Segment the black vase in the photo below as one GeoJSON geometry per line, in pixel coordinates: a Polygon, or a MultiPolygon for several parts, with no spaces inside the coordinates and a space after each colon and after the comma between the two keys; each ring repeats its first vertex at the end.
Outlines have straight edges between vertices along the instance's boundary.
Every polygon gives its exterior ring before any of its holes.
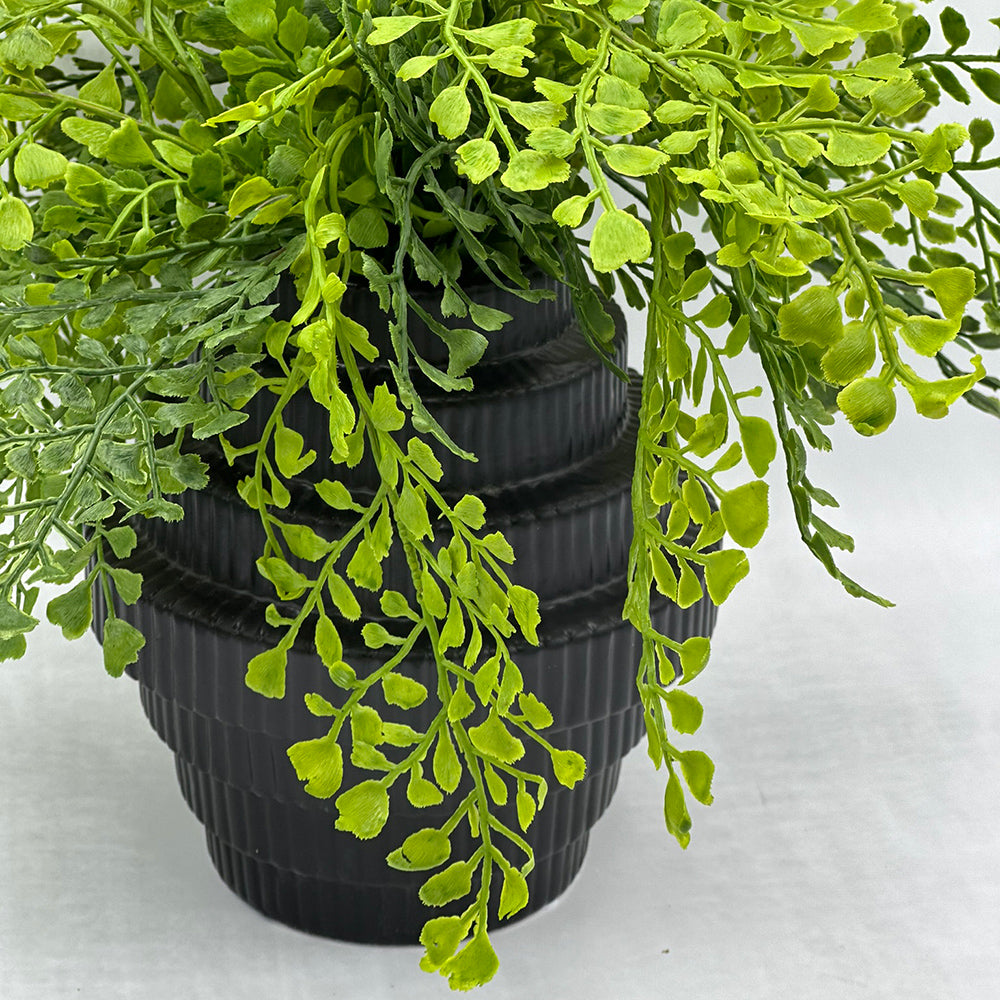
{"type": "MultiPolygon", "coordinates": [[[[384,860],[413,830],[445,822],[459,799],[419,810],[408,804],[402,779],[390,791],[390,818],[379,837],[366,842],[335,830],[333,802],[306,795],[285,753],[291,743],[325,734],[328,725],[305,711],[302,696],[311,691],[331,695],[328,675],[306,635],[289,656],[285,699],[268,700],[245,688],[245,666],[252,657],[277,641],[263,614],[274,593],[253,565],[265,542],[256,514],[240,500],[235,486],[247,469],[229,466],[213,448],[202,447],[212,480],[206,489],[181,495],[182,522],[138,522],[139,546],[126,563],[145,577],[141,602],[115,612],[141,629],[148,641],[132,674],[139,680],[142,705],[155,730],[174,752],[183,798],[205,826],[210,856],[227,885],[263,913],[310,932],[354,941],[413,943],[427,918],[449,911],[424,907],[416,892],[429,873],[396,871],[384,860]]],[[[438,451],[445,471],[440,487],[452,499],[472,491],[486,503],[488,528],[502,530],[518,554],[510,577],[539,593],[542,618],[537,647],[511,642],[527,688],[548,705],[556,720],[546,739],[587,757],[587,776],[571,791],[551,781],[547,801],[524,835],[536,855],[526,916],[565,891],[583,862],[590,829],[611,802],[623,758],[644,730],[635,678],[641,642],[621,616],[631,530],[630,487],[638,413],[638,391],[605,368],[580,334],[565,289],[550,284],[557,297],[533,306],[487,285],[468,289],[473,300],[514,314],[472,373],[476,388],[472,393],[447,393],[426,386],[423,401],[450,435],[480,458],[473,464],[438,451]]],[[[319,458],[292,487],[291,513],[325,537],[338,537],[343,529],[310,482],[339,477],[357,494],[372,486],[378,472],[363,462],[354,471],[330,465],[327,414],[303,391],[284,412],[285,423],[301,433],[319,458]]],[[[655,626],[678,640],[711,633],[716,611],[707,598],[685,611],[660,598],[652,608],[655,626]]],[[[342,305],[389,354],[385,317],[368,291],[350,288],[342,305]]],[[[358,625],[337,621],[345,643],[344,657],[362,677],[383,661],[361,641],[358,625]]],[[[382,717],[424,729],[436,713],[429,701],[404,713],[373,700],[382,717]]],[[[250,419],[230,437],[255,442],[273,403],[262,393],[249,407],[250,419]]],[[[406,558],[396,547],[384,565],[386,587],[411,592],[406,558]]],[[[423,326],[410,330],[417,349],[433,361],[445,358],[445,345],[423,326]]],[[[437,672],[430,651],[417,646],[405,667],[413,677],[433,680],[437,672]]],[[[452,836],[453,858],[468,857],[476,847],[463,823],[452,836]]],[[[548,774],[546,754],[531,747],[520,767],[548,774]]],[[[278,317],[295,310],[293,296],[282,286],[278,317]]],[[[364,376],[374,383],[391,380],[376,360],[364,376]]],[[[625,365],[625,330],[620,320],[615,358],[625,365]]],[[[345,785],[372,775],[345,764],[345,785]]],[[[500,818],[518,830],[512,805],[499,810],[500,818]]]]}

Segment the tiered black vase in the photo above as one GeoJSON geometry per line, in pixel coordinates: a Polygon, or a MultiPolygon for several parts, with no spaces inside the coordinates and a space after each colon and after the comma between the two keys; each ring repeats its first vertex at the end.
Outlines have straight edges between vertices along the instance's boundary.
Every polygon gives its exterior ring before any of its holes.
{"type": "MultiPolygon", "coordinates": [[[[130,566],[146,578],[141,603],[117,611],[140,628],[148,639],[136,668],[143,707],[155,730],[173,750],[184,799],[205,826],[211,858],[225,882],[249,904],[291,925],[331,937],[370,942],[415,942],[431,911],[418,900],[417,889],[428,875],[389,869],[384,857],[416,829],[444,823],[458,799],[418,811],[407,802],[402,779],[392,788],[390,818],[380,837],[365,842],[334,829],[334,802],[306,795],[285,754],[290,743],[325,734],[328,724],[307,714],[302,697],[310,691],[337,694],[306,636],[289,656],[286,698],[268,701],[244,687],[245,664],[277,639],[263,615],[274,594],[253,566],[264,541],[256,514],[241,502],[235,485],[247,469],[227,466],[219,453],[203,452],[212,469],[209,487],[180,497],[186,515],[180,523],[144,522],[130,566]]],[[[571,791],[551,781],[548,799],[525,835],[536,853],[527,914],[563,893],[583,863],[590,829],[607,807],[618,781],[621,759],[642,735],[642,721],[635,681],[640,639],[621,617],[630,534],[630,485],[637,423],[638,393],[604,367],[579,333],[566,292],[535,306],[487,287],[469,289],[474,300],[514,314],[474,371],[475,392],[451,394],[426,388],[425,403],[455,440],[479,456],[476,464],[441,454],[447,496],[473,492],[486,502],[489,529],[502,529],[518,556],[510,576],[541,596],[540,646],[513,645],[526,687],[550,706],[556,722],[545,735],[554,745],[579,751],[588,759],[587,777],[571,791]]],[[[326,414],[303,392],[284,411],[285,424],[301,432],[320,458],[292,488],[291,514],[330,539],[344,529],[315,493],[310,481],[339,476],[357,495],[373,487],[374,468],[363,463],[354,471],[331,467],[326,414]]],[[[654,607],[655,625],[677,639],[710,634],[716,612],[707,599],[685,611],[661,599],[654,607]]],[[[367,292],[350,290],[343,307],[385,344],[385,318],[367,292]]],[[[362,676],[383,661],[360,640],[358,628],[343,622],[344,656],[362,676]]],[[[375,703],[386,718],[424,729],[436,712],[431,699],[408,713],[375,703]]],[[[409,592],[409,571],[397,545],[385,564],[385,586],[409,592]]],[[[256,441],[273,400],[260,394],[238,436],[256,441]]],[[[434,688],[435,668],[429,650],[416,648],[405,669],[434,688]]],[[[447,349],[424,328],[411,331],[424,356],[443,361],[447,349]]],[[[452,835],[455,859],[475,849],[465,822],[452,835]]],[[[548,774],[547,756],[532,746],[522,767],[548,774]]],[[[377,361],[365,375],[374,383],[390,380],[377,361]]],[[[373,776],[346,765],[345,784],[373,776]]],[[[617,361],[625,365],[625,332],[619,323],[617,361]]],[[[289,315],[295,302],[280,302],[278,315],[289,315]]],[[[517,830],[511,806],[500,817],[517,830]]]]}

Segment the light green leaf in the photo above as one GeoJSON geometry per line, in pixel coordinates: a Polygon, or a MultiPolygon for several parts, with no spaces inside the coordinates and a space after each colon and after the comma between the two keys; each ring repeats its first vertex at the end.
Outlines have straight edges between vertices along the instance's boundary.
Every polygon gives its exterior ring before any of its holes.
{"type": "Polygon", "coordinates": [[[484,755],[505,763],[514,763],[524,755],[524,747],[522,742],[511,734],[506,726],[492,710],[486,721],[480,725],[469,729],[468,734],[474,746],[484,755]]]}
{"type": "Polygon", "coordinates": [[[264,42],[270,41],[276,35],[278,27],[275,9],[275,0],[225,0],[225,11],[230,22],[246,35],[254,40],[264,42]]]}
{"type": "Polygon", "coordinates": [[[892,137],[884,132],[867,133],[850,131],[831,127],[828,132],[828,140],[825,155],[831,163],[841,166],[857,166],[870,164],[881,160],[885,157],[892,145],[892,137]]]}
{"type": "Polygon", "coordinates": [[[65,176],[68,162],[62,154],[33,142],[28,142],[21,146],[17,154],[14,167],[15,177],[19,183],[28,188],[44,188],[65,176]]]}
{"type": "Polygon", "coordinates": [[[449,838],[441,829],[425,828],[408,835],[401,847],[387,856],[387,862],[391,868],[404,871],[420,871],[438,867],[451,855],[451,846],[449,838]]]}
{"type": "Polygon", "coordinates": [[[431,105],[429,113],[430,120],[435,123],[441,135],[447,139],[455,139],[467,130],[471,113],[471,106],[464,87],[450,86],[439,93],[431,105]]]}
{"type": "Polygon", "coordinates": [[[760,540],[766,529],[768,521],[768,484],[762,480],[755,480],[737,487],[723,494],[720,503],[720,510],[728,533],[739,546],[752,547],[760,540]]]}
{"type": "Polygon", "coordinates": [[[79,99],[85,102],[105,107],[115,111],[120,111],[122,107],[122,96],[116,77],[117,62],[111,61],[100,73],[81,87],[79,91],[79,99]]]}
{"type": "Polygon", "coordinates": [[[455,952],[468,930],[468,923],[458,916],[448,916],[433,919],[426,922],[420,934],[420,942],[425,948],[425,953],[419,964],[424,971],[433,972],[440,968],[455,952]]]}
{"type": "Polygon", "coordinates": [[[387,702],[406,709],[413,708],[421,704],[426,700],[428,693],[427,688],[421,683],[411,678],[395,673],[391,673],[382,679],[383,692],[387,702]]]}
{"type": "Polygon", "coordinates": [[[335,803],[340,813],[335,824],[336,829],[348,832],[363,840],[372,839],[380,833],[386,822],[389,811],[389,798],[386,790],[378,780],[366,780],[340,794],[335,803]]]}
{"type": "Polygon", "coordinates": [[[764,476],[770,464],[776,456],[777,444],[774,433],[769,421],[761,417],[745,416],[739,420],[741,441],[747,460],[755,474],[759,477],[764,476]]]}
{"type": "Polygon", "coordinates": [[[273,698],[283,698],[285,691],[285,675],[287,664],[287,651],[279,646],[265,651],[253,657],[248,664],[245,679],[247,687],[263,696],[273,698]]]}
{"type": "Polygon", "coordinates": [[[704,564],[706,584],[710,599],[717,605],[722,604],[736,586],[749,573],[749,561],[744,551],[736,549],[726,549],[706,555],[704,564]]]}
{"type": "Polygon", "coordinates": [[[438,737],[432,764],[435,781],[448,794],[454,792],[458,787],[462,774],[462,768],[457,756],[453,743],[447,729],[442,729],[438,737]]]}
{"type": "Polygon", "coordinates": [[[853,320],[845,326],[843,336],[832,345],[822,356],[821,364],[824,375],[832,384],[845,385],[866,374],[875,362],[876,356],[876,345],[874,332],[869,325],[853,320]]]}
{"type": "Polygon", "coordinates": [[[299,779],[306,782],[305,791],[312,796],[319,798],[330,798],[340,789],[343,777],[343,753],[335,735],[332,731],[324,737],[298,742],[288,748],[287,755],[293,766],[299,779]]]}
{"type": "Polygon", "coordinates": [[[448,975],[449,986],[453,990],[466,991],[485,984],[491,980],[499,967],[499,961],[484,930],[480,929],[468,944],[456,955],[443,964],[442,973],[448,975]]]}
{"type": "Polygon", "coordinates": [[[695,636],[689,638],[683,643],[679,654],[682,673],[682,683],[687,683],[694,679],[708,665],[710,654],[710,641],[707,637],[695,636]]]}
{"type": "Polygon", "coordinates": [[[679,734],[690,734],[695,733],[701,724],[704,709],[698,699],[686,692],[678,689],[670,690],[663,698],[670,714],[673,727],[679,734]]]}
{"type": "Polygon", "coordinates": [[[60,627],[66,639],[78,639],[89,629],[92,619],[92,596],[91,583],[87,580],[82,580],[68,591],[49,601],[47,608],[47,615],[49,622],[60,627]]]}
{"type": "Polygon", "coordinates": [[[25,203],[19,199],[9,194],[0,198],[0,248],[12,251],[18,251],[32,239],[34,232],[34,224],[30,211],[25,203]]]}
{"type": "Polygon", "coordinates": [[[778,335],[796,346],[813,343],[821,347],[828,347],[843,334],[843,318],[839,300],[832,289],[824,285],[816,285],[808,288],[778,310],[778,335]]]}
{"type": "Polygon", "coordinates": [[[524,875],[516,868],[511,867],[505,870],[502,889],[497,913],[498,919],[504,919],[518,912],[527,905],[529,897],[527,882],[524,875]]]}
{"type": "Polygon", "coordinates": [[[103,660],[106,671],[112,676],[118,677],[123,674],[126,666],[137,661],[139,652],[144,646],[146,641],[144,636],[130,624],[114,616],[105,620],[103,635],[103,660]]]}
{"type": "Polygon", "coordinates": [[[458,861],[428,879],[420,888],[418,894],[424,904],[430,906],[443,906],[453,901],[467,896],[471,891],[471,883],[473,868],[468,862],[458,861]]]}
{"type": "Polygon", "coordinates": [[[635,177],[648,175],[656,173],[669,159],[663,152],[654,148],[627,144],[616,144],[605,151],[604,156],[610,168],[622,174],[635,177]]]}
{"type": "Polygon", "coordinates": [[[462,144],[456,151],[460,162],[459,171],[467,175],[472,183],[478,184],[494,174],[500,165],[500,158],[496,146],[491,140],[483,138],[477,138],[462,144]]]}
{"type": "Polygon", "coordinates": [[[571,750],[557,750],[551,752],[551,757],[554,774],[559,782],[565,786],[571,788],[579,781],[584,778],[586,771],[586,760],[578,753],[571,750]]]}
{"type": "Polygon", "coordinates": [[[650,257],[652,249],[649,233],[643,223],[633,216],[619,209],[606,210],[598,219],[590,241],[590,257],[595,270],[603,273],[616,270],[628,262],[642,263],[650,257]]]}
{"type": "Polygon", "coordinates": [[[871,436],[882,432],[888,428],[895,416],[896,410],[896,401],[892,388],[879,378],[859,378],[842,389],[837,397],[837,405],[854,428],[864,436],[871,436]]]}
{"type": "Polygon", "coordinates": [[[695,799],[705,806],[710,805],[713,800],[711,789],[712,780],[714,775],[714,764],[706,754],[697,750],[689,750],[679,755],[679,761],[684,778],[695,799]]]}
{"type": "Polygon", "coordinates": [[[522,633],[527,640],[534,645],[538,644],[537,628],[541,620],[538,609],[539,601],[537,594],[532,591],[518,585],[510,587],[509,594],[510,602],[515,618],[522,633]]]}
{"type": "Polygon", "coordinates": [[[569,165],[566,161],[550,153],[530,149],[517,151],[511,156],[509,164],[501,177],[502,183],[511,190],[519,192],[544,189],[552,184],[560,183],[568,179],[570,170],[569,165]]]}
{"type": "Polygon", "coordinates": [[[369,45],[384,45],[396,40],[410,31],[423,21],[421,17],[410,15],[397,15],[389,17],[383,16],[373,18],[374,30],[369,33],[365,39],[365,43],[369,45]]]}

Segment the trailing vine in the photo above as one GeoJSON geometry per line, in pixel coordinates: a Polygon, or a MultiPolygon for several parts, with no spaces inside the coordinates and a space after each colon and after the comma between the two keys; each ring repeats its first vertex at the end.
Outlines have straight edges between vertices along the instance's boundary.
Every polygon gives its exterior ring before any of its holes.
{"type": "Polygon", "coordinates": [[[703,707],[686,689],[710,658],[706,636],[679,642],[652,625],[653,590],[686,608],[706,595],[719,605],[749,571],[748,553],[768,527],[768,469],[780,452],[803,541],[849,593],[887,604],[840,571],[833,554],[854,542],[816,512],[837,502],[806,475],[807,448],[825,450],[837,411],[865,436],[887,430],[903,392],[924,417],[941,418],[958,399],[1000,416],[999,381],[987,375],[980,354],[1000,346],[1000,210],[977,179],[1000,166],[989,121],[920,128],[943,94],[966,105],[971,87],[1000,104],[999,53],[969,53],[970,29],[950,6],[939,17],[946,50],[929,53],[930,21],[894,0],[731,0],[557,0],[499,5],[465,0],[303,0],[7,0],[0,11],[0,584],[0,660],[24,655],[42,583],[65,587],[45,613],[71,639],[91,628],[94,586],[105,594],[104,664],[116,676],[139,657],[145,638],[113,609],[140,599],[142,578],[121,564],[136,547],[143,519],[181,517],[174,495],[206,485],[208,448],[240,470],[239,496],[258,514],[266,542],[256,566],[275,591],[266,619],[280,638],[247,664],[247,685],[265,697],[283,697],[289,650],[311,640],[333,686],[307,696],[307,711],[330,721],[327,735],[293,744],[288,757],[311,795],[336,799],[337,828],[368,839],[383,829],[397,780],[415,808],[457,799],[444,826],[417,831],[387,856],[390,866],[431,872],[419,894],[431,908],[471,898],[464,912],[427,921],[422,964],[463,990],[490,980],[498,964],[488,936],[490,888],[500,881],[499,918],[525,907],[534,855],[522,835],[546,801],[547,776],[520,765],[529,745],[545,751],[555,779],[570,788],[585,775],[584,758],[545,739],[553,714],[522,684],[515,639],[538,643],[538,597],[509,576],[514,553],[476,496],[456,496],[442,479],[443,449],[472,460],[420,400],[420,378],[452,392],[472,389],[476,361],[511,317],[470,297],[472,275],[532,303],[545,296],[527,278],[534,269],[569,286],[580,329],[611,369],[615,328],[607,303],[615,293],[647,312],[638,438],[631,497],[633,531],[624,614],[644,640],[637,676],[653,763],[665,767],[665,825],[683,847],[692,827],[686,796],[710,803],[713,761],[677,738],[697,731],[703,707]],[[373,463],[380,485],[364,493],[330,477],[314,487],[344,530],[329,539],[297,520],[290,506],[296,479],[318,460],[286,416],[290,401],[304,393],[327,410],[334,467],[373,463]],[[363,590],[376,594],[383,619],[366,622],[360,634],[385,659],[364,677],[345,658],[342,631],[361,618],[363,590]],[[370,287],[387,316],[391,344],[380,346],[342,307],[349,286],[370,287]],[[752,351],[773,401],[773,421],[752,415],[742,403],[763,389],[733,385],[730,360],[752,351]],[[384,588],[382,565],[395,543],[406,553],[413,593],[384,588]],[[234,433],[259,393],[270,410],[260,439],[242,444],[234,433]],[[416,319],[448,346],[444,365],[422,356],[409,333],[416,319]],[[381,717],[372,700],[403,710],[436,705],[425,730],[381,717]],[[402,669],[418,642],[433,650],[436,676],[427,686],[402,669]],[[299,306],[289,319],[274,318],[278,282],[294,282],[299,306]],[[470,857],[452,860],[451,835],[465,822],[478,845],[470,857]],[[418,284],[437,289],[442,323],[413,292],[418,284]],[[374,775],[344,788],[344,747],[353,765],[374,775]],[[512,797],[521,832],[498,818],[512,797]]]}

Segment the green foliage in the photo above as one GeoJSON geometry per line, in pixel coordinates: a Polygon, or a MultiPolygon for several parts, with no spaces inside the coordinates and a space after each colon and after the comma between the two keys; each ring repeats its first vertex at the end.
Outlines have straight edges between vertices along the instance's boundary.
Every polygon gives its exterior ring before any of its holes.
{"type": "Polygon", "coordinates": [[[289,649],[313,640],[333,690],[306,696],[307,711],[330,722],[327,734],[289,747],[289,761],[311,795],[335,798],[338,829],[369,839],[386,824],[391,786],[405,775],[407,800],[417,809],[458,797],[450,823],[418,832],[389,855],[389,864],[431,872],[451,859],[450,833],[467,821],[480,848],[429,876],[419,892],[430,907],[473,896],[465,913],[427,921],[421,966],[465,990],[490,980],[498,965],[487,930],[490,884],[501,878],[500,918],[524,908],[533,858],[495,812],[511,795],[522,831],[545,804],[546,777],[517,768],[531,742],[549,753],[554,778],[570,788],[586,775],[584,758],[544,740],[553,713],[525,688],[509,640],[539,643],[539,598],[506,574],[516,555],[474,495],[451,500],[438,449],[471,458],[422,405],[413,372],[447,390],[468,391],[490,336],[511,318],[470,299],[467,279],[475,271],[531,303],[527,264],[568,284],[584,335],[612,368],[614,326],[606,301],[616,292],[647,310],[642,399],[632,495],[633,540],[624,615],[643,637],[637,678],[654,765],[666,768],[664,822],[683,847],[692,830],[685,789],[702,805],[711,802],[712,761],[671,739],[698,729],[702,705],[684,689],[708,664],[708,638],[672,639],[653,628],[650,601],[722,603],[743,578],[768,522],[767,472],[780,452],[801,536],[810,550],[850,593],[884,603],[841,572],[831,552],[854,544],[816,512],[837,502],[806,475],[807,447],[825,451],[837,411],[862,435],[885,432],[906,395],[922,416],[941,418],[959,398],[998,416],[1000,403],[979,355],[1000,345],[1000,212],[975,175],[1000,166],[989,121],[922,127],[942,96],[966,105],[973,90],[1000,104],[996,57],[966,51],[972,35],[959,10],[940,13],[946,51],[929,53],[929,21],[890,1],[719,5],[691,0],[485,5],[376,0],[369,5],[232,0],[174,3],[11,5],[0,51],[0,660],[23,655],[41,581],[59,587],[45,614],[71,638],[91,628],[96,587],[113,610],[103,623],[105,668],[116,676],[140,656],[144,638],[123,617],[143,582],[126,564],[145,518],[182,516],[171,496],[207,483],[198,448],[214,447],[240,469],[239,495],[259,516],[267,541],[256,564],[278,599],[267,613],[278,639],[247,664],[247,685],[267,697],[283,697],[289,649]],[[330,411],[330,458],[352,468],[368,453],[383,474],[375,495],[353,495],[335,473],[314,487],[344,529],[328,539],[290,514],[291,498],[318,457],[284,417],[298,392],[330,411]],[[369,285],[389,319],[385,382],[370,388],[358,368],[380,351],[340,306],[348,283],[369,285]],[[363,677],[347,661],[341,628],[363,614],[357,588],[377,592],[384,620],[366,622],[361,635],[383,660],[363,677]],[[727,361],[752,353],[773,400],[773,421],[743,412],[742,401],[760,390],[732,386],[727,361]],[[260,391],[271,413],[258,440],[236,448],[227,437],[260,391]],[[409,597],[383,587],[383,564],[394,545],[406,551],[414,590],[409,597]],[[408,330],[418,318],[448,349],[440,368],[418,353],[408,330]],[[268,300],[281,275],[294,282],[301,308],[279,323],[268,300]],[[440,292],[441,315],[465,321],[446,327],[410,296],[416,280],[440,292]],[[370,704],[401,713],[430,702],[434,720],[421,732],[370,704]],[[434,651],[433,676],[417,677],[405,661],[419,640],[434,651]],[[85,36],[109,50],[100,63],[77,54],[85,36]],[[344,756],[371,776],[344,789],[344,756]],[[943,377],[922,375],[912,362],[931,356],[943,377]]]}

